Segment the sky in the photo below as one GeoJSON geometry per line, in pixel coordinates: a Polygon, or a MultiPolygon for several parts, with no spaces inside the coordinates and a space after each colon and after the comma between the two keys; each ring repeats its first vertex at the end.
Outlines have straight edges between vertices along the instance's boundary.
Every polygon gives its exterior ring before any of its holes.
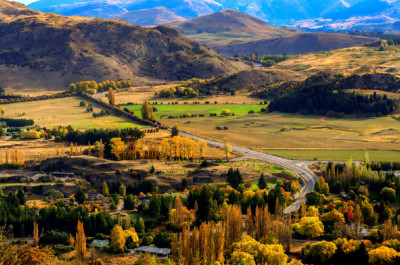
{"type": "Polygon", "coordinates": [[[26,5],[30,3],[37,1],[35,0],[14,0],[14,1],[22,3],[26,5]]]}

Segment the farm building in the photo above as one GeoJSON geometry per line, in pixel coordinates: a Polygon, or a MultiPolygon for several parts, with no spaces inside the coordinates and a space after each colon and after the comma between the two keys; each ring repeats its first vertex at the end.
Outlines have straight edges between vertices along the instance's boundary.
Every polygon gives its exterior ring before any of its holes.
{"type": "Polygon", "coordinates": [[[143,246],[136,249],[135,250],[136,252],[143,253],[148,253],[153,255],[162,256],[167,256],[171,253],[171,249],[165,248],[158,248],[150,246],[143,246]]]}

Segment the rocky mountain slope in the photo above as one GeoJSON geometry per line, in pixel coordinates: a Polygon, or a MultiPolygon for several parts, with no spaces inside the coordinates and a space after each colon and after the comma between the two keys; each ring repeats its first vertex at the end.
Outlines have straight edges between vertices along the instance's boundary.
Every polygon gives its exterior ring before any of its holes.
{"type": "Polygon", "coordinates": [[[155,8],[139,10],[135,11],[131,11],[115,17],[116,18],[121,19],[127,22],[135,25],[146,26],[150,26],[166,24],[171,22],[184,20],[184,18],[179,16],[172,12],[168,9],[164,7],[155,7],[155,8]]]}
{"type": "Polygon", "coordinates": [[[49,87],[53,88],[64,89],[69,83],[84,80],[91,80],[100,81],[110,79],[129,79],[135,84],[153,83],[158,80],[182,80],[195,77],[206,78],[230,73],[247,67],[239,62],[233,62],[210,49],[184,36],[174,29],[163,26],[150,29],[132,25],[120,20],[106,20],[97,18],[71,17],[66,17],[59,15],[34,11],[18,3],[0,0],[0,57],[0,83],[2,87],[23,88],[49,87]]]}

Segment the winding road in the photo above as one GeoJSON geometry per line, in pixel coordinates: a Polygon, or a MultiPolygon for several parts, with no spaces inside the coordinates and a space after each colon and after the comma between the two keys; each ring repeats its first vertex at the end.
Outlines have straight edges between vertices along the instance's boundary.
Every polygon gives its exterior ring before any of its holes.
{"type": "MultiPolygon", "coordinates": [[[[275,164],[288,169],[299,176],[303,181],[304,185],[299,193],[295,197],[295,202],[285,209],[284,212],[286,214],[293,212],[301,207],[302,201],[306,199],[306,195],[314,189],[314,186],[318,178],[316,174],[307,167],[315,162],[309,161],[304,161],[292,160],[268,154],[243,147],[232,145],[232,151],[243,154],[245,156],[240,157],[239,160],[243,160],[252,158],[257,159],[270,163],[275,164]]],[[[208,145],[213,147],[222,148],[224,144],[220,142],[204,138],[191,134],[184,132],[180,132],[180,135],[185,136],[198,141],[202,140],[206,141],[208,145]]]]}

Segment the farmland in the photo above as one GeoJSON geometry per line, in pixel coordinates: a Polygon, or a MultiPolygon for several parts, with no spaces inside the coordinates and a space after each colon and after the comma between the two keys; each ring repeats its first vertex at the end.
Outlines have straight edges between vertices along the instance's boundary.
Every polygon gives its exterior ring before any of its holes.
{"type": "MultiPolygon", "coordinates": [[[[85,107],[79,106],[81,99],[77,97],[70,97],[68,98],[54,99],[42,101],[36,101],[21,103],[17,103],[6,105],[4,107],[6,111],[6,117],[13,118],[17,117],[27,119],[33,119],[36,125],[49,128],[60,125],[65,126],[71,125],[75,128],[83,129],[96,128],[128,128],[142,126],[124,118],[116,116],[112,114],[103,117],[93,118],[92,113],[88,113],[85,107]]],[[[98,106],[94,105],[93,108],[93,112],[96,113],[100,112],[101,110],[98,106]]]]}
{"type": "MultiPolygon", "coordinates": [[[[371,155],[371,159],[393,161],[399,159],[400,155],[397,151],[400,147],[399,137],[400,129],[400,124],[395,116],[389,116],[378,118],[357,118],[353,117],[341,119],[318,116],[307,116],[296,114],[268,113],[261,113],[260,109],[264,106],[253,104],[221,104],[215,105],[160,105],[154,106],[158,109],[157,118],[162,117],[205,114],[205,117],[194,117],[161,119],[162,123],[172,127],[177,123],[181,130],[208,138],[222,141],[226,139],[232,143],[253,148],[296,159],[322,159],[345,160],[352,156],[357,160],[367,149],[371,155]],[[209,117],[208,113],[221,113],[222,109],[227,109],[238,115],[225,117],[209,117]],[[225,126],[229,129],[225,131],[217,130],[216,126],[225,126]],[[256,114],[246,114],[251,110],[255,110],[256,114]],[[319,150],[318,152],[312,150],[319,150]]],[[[140,113],[140,106],[127,106],[136,113],[140,113]]]]}

